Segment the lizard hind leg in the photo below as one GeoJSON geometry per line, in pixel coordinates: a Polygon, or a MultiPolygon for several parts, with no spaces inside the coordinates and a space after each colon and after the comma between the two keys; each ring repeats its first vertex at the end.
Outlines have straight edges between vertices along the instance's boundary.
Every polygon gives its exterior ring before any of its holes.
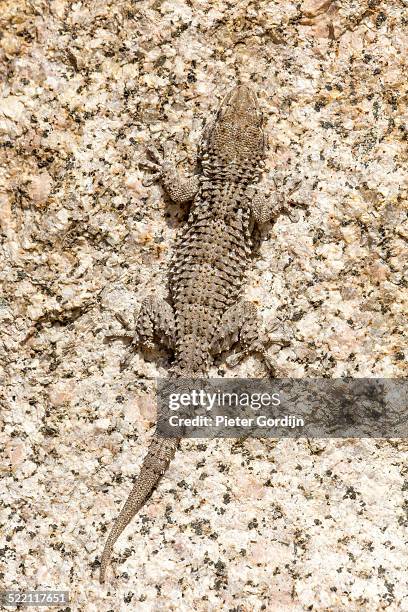
{"type": "Polygon", "coordinates": [[[227,364],[232,367],[236,365],[249,354],[253,353],[257,353],[261,355],[266,366],[269,371],[273,372],[274,368],[266,350],[267,339],[265,335],[260,332],[261,325],[255,305],[247,301],[241,301],[234,305],[225,312],[220,322],[219,329],[219,334],[214,341],[212,348],[212,353],[216,354],[230,349],[235,343],[239,343],[242,350],[231,355],[227,360],[227,364]]]}
{"type": "Polygon", "coordinates": [[[136,320],[136,330],[130,347],[130,351],[121,364],[122,369],[128,366],[135,352],[138,347],[152,349],[157,341],[166,347],[172,349],[175,343],[175,319],[173,310],[169,303],[162,299],[152,296],[148,296],[143,302],[136,320]]]}

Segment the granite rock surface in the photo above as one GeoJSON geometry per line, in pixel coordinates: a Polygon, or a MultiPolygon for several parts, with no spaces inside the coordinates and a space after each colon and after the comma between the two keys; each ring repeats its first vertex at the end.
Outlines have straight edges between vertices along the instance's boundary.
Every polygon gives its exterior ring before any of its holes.
{"type": "MultiPolygon", "coordinates": [[[[3,0],[0,6],[0,220],[1,226],[0,341],[1,426],[0,583],[9,589],[46,588],[71,590],[71,611],[152,610],[301,611],[408,610],[407,564],[408,489],[407,442],[403,440],[186,440],[157,491],[119,541],[109,583],[101,589],[97,581],[98,564],[106,534],[128,492],[146,450],[154,418],[153,377],[165,375],[170,360],[166,352],[136,355],[129,370],[118,371],[127,347],[122,340],[108,341],[105,333],[121,333],[118,315],[133,325],[133,315],[147,294],[166,295],[166,269],[174,240],[186,214],[168,200],[159,185],[145,186],[147,175],[141,165],[148,142],[176,142],[183,170],[192,172],[202,126],[225,92],[238,81],[253,82],[265,112],[269,139],[267,172],[276,172],[280,190],[292,180],[300,184],[292,199],[301,216],[296,224],[283,214],[263,230],[258,254],[249,273],[246,296],[260,307],[267,330],[281,324],[290,338],[290,346],[274,352],[277,374],[283,377],[407,377],[407,135],[408,3],[404,0],[377,1],[153,0],[129,1],[3,0]]],[[[250,357],[232,372],[221,363],[212,374],[235,376],[265,376],[263,365],[250,357]]]]}

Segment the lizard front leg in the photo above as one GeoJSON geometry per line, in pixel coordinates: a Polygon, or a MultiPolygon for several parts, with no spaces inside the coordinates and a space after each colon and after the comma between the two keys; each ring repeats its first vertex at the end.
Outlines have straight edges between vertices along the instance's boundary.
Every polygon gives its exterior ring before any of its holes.
{"type": "Polygon", "coordinates": [[[162,299],[151,296],[143,301],[140,311],[136,320],[136,330],[131,343],[129,353],[120,365],[123,370],[130,362],[137,347],[144,347],[151,350],[154,346],[154,342],[158,340],[167,348],[173,348],[175,343],[175,319],[173,310],[169,303],[162,299]]]}
{"type": "Polygon", "coordinates": [[[161,181],[168,194],[173,201],[181,204],[193,200],[199,189],[199,176],[194,176],[187,178],[181,178],[176,167],[176,163],[173,146],[167,144],[164,149],[164,155],[160,154],[156,147],[150,146],[148,151],[154,162],[146,161],[142,164],[155,172],[151,178],[151,182],[158,179],[161,181]]]}
{"type": "MultiPolygon", "coordinates": [[[[299,220],[299,213],[291,207],[289,203],[290,196],[298,189],[299,182],[291,182],[291,184],[279,187],[277,183],[277,177],[264,182],[257,186],[251,185],[246,189],[246,196],[250,202],[250,206],[253,218],[259,224],[266,223],[281,212],[285,212],[293,223],[299,220]],[[270,183],[273,182],[273,187],[270,183]]],[[[281,177],[280,183],[284,183],[281,177]]]]}
{"type": "Polygon", "coordinates": [[[219,333],[213,343],[211,353],[216,354],[228,350],[236,343],[240,344],[242,351],[233,354],[227,360],[227,364],[233,367],[239,363],[244,357],[253,352],[259,353],[262,357],[269,371],[273,371],[273,366],[266,350],[267,342],[284,345],[288,342],[280,338],[272,340],[268,340],[265,335],[260,332],[261,325],[259,319],[257,309],[253,303],[246,301],[241,301],[229,308],[224,314],[220,322],[219,329],[219,333]]]}

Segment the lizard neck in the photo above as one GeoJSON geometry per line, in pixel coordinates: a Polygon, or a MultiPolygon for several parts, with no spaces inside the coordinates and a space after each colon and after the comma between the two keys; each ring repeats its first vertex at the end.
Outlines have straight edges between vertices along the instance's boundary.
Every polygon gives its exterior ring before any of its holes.
{"type": "Polygon", "coordinates": [[[204,181],[209,180],[215,184],[228,182],[235,183],[240,183],[255,182],[259,180],[262,170],[262,160],[256,158],[252,160],[223,162],[223,160],[215,159],[207,159],[202,161],[203,177],[204,181]]]}

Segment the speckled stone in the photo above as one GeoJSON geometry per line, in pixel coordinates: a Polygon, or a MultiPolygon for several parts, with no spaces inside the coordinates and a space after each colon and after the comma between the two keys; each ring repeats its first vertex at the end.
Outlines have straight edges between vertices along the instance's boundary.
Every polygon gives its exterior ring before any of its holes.
{"type": "MultiPolygon", "coordinates": [[[[165,352],[136,356],[129,371],[118,371],[127,344],[105,340],[106,329],[119,333],[118,313],[132,325],[134,312],[148,293],[166,295],[166,266],[185,213],[167,199],[159,185],[148,187],[140,163],[149,140],[176,142],[185,172],[194,168],[195,151],[205,119],[236,80],[253,81],[266,115],[269,140],[268,171],[277,171],[279,187],[299,182],[291,201],[300,208],[298,224],[283,216],[263,229],[259,253],[248,276],[247,298],[259,305],[268,331],[278,324],[287,333],[291,345],[274,353],[278,375],[289,377],[324,376],[407,377],[407,108],[408,6],[405,0],[271,2],[174,0],[138,1],[3,0],[0,9],[0,212],[1,234],[0,305],[1,454],[2,502],[0,506],[0,583],[7,588],[70,589],[73,610],[106,612],[110,610],[346,611],[408,610],[407,555],[408,498],[407,441],[397,440],[244,440],[185,441],[160,486],[115,547],[117,563],[103,589],[97,581],[98,563],[107,531],[127,495],[146,449],[154,418],[154,377],[165,374],[169,361],[165,352]]],[[[214,368],[212,374],[264,376],[263,364],[251,357],[233,371],[214,368]]]]}

